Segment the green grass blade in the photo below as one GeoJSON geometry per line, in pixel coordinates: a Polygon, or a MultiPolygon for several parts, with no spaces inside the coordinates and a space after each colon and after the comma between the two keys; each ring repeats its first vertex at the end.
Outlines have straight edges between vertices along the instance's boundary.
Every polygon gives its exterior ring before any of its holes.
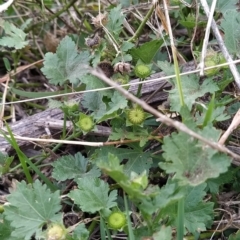
{"type": "Polygon", "coordinates": [[[208,107],[203,123],[203,127],[204,127],[209,123],[211,122],[211,118],[215,107],[215,102],[214,104],[215,98],[215,94],[213,94],[212,98],[208,106],[208,107]]]}
{"type": "Polygon", "coordinates": [[[57,190],[57,188],[54,184],[53,186],[52,182],[42,173],[41,172],[28,158],[20,149],[16,141],[10,128],[8,124],[6,122],[6,125],[10,138],[2,131],[1,132],[4,136],[8,142],[9,142],[16,151],[20,161],[22,167],[28,183],[33,183],[33,181],[28,168],[27,165],[28,164],[39,177],[46,183],[49,188],[53,191],[57,190]]]}
{"type": "Polygon", "coordinates": [[[133,229],[132,227],[130,218],[129,213],[128,203],[127,198],[124,192],[124,204],[127,217],[127,222],[128,228],[129,238],[127,239],[131,240],[135,240],[135,235],[134,237],[133,229]]]}
{"type": "Polygon", "coordinates": [[[105,232],[105,228],[104,219],[103,220],[102,216],[100,216],[100,235],[102,240],[106,240],[105,232]]]}
{"type": "Polygon", "coordinates": [[[183,240],[184,234],[184,211],[185,199],[183,198],[178,201],[178,206],[177,223],[177,240],[183,240]]]}
{"type": "Polygon", "coordinates": [[[26,158],[27,158],[25,154],[21,151],[16,141],[8,124],[6,122],[6,125],[8,132],[10,136],[10,139],[2,130],[1,132],[9,143],[9,144],[13,145],[12,146],[16,151],[20,162],[24,173],[26,177],[28,183],[33,183],[33,181],[30,173],[26,163],[26,158]]]}

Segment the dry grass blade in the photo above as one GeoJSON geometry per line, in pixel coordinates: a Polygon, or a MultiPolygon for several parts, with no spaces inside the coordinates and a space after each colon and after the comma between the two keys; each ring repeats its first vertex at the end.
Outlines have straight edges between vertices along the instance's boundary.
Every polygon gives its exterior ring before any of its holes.
{"type": "Polygon", "coordinates": [[[230,135],[240,124],[240,110],[238,110],[238,111],[235,115],[230,125],[223,135],[221,137],[218,143],[223,145],[226,141],[227,139],[230,135]]]}

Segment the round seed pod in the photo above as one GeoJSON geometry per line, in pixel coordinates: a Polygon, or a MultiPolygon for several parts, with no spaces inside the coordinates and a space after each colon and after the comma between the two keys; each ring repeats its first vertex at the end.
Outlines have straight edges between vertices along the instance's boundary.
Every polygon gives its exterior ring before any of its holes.
{"type": "Polygon", "coordinates": [[[115,211],[117,212],[112,212],[108,218],[108,226],[113,229],[115,230],[119,230],[123,228],[126,224],[127,222],[126,217],[124,213],[120,211],[115,211]]]}
{"type": "Polygon", "coordinates": [[[97,48],[95,47],[99,46],[100,42],[101,42],[101,38],[97,35],[96,35],[92,38],[87,38],[85,39],[85,43],[88,47],[93,48],[97,48]]]}
{"type": "Polygon", "coordinates": [[[127,114],[128,118],[129,122],[130,122],[135,125],[140,125],[144,122],[145,118],[145,114],[142,108],[138,107],[131,109],[128,111],[128,116],[127,114]]]}
{"type": "Polygon", "coordinates": [[[118,72],[122,74],[129,73],[131,70],[131,64],[123,62],[118,62],[120,63],[116,63],[114,66],[114,72],[118,72]]]}
{"type": "Polygon", "coordinates": [[[151,71],[151,70],[149,66],[144,64],[138,64],[134,69],[135,75],[140,78],[143,79],[148,77],[149,75],[150,77],[151,71]]]}
{"type": "Polygon", "coordinates": [[[91,117],[87,116],[81,118],[80,119],[77,123],[77,124],[79,127],[80,128],[85,132],[89,132],[94,126],[94,123],[91,117]]]}

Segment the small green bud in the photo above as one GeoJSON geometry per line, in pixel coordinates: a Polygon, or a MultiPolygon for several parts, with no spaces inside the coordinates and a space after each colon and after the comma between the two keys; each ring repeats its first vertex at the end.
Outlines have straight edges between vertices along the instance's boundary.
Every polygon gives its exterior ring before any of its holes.
{"type": "Polygon", "coordinates": [[[151,73],[151,69],[148,65],[142,64],[137,64],[134,70],[136,76],[142,79],[144,79],[148,77],[148,75],[149,77],[151,73]]]}
{"type": "Polygon", "coordinates": [[[64,240],[66,239],[67,231],[64,226],[63,226],[59,224],[53,224],[47,231],[47,240],[64,240]]]}
{"type": "Polygon", "coordinates": [[[91,117],[87,116],[83,116],[85,117],[80,117],[79,121],[77,123],[78,127],[84,131],[84,132],[88,132],[94,127],[94,123],[91,117]]]}
{"type": "Polygon", "coordinates": [[[68,109],[69,112],[74,112],[79,111],[79,103],[77,101],[73,100],[68,100],[70,101],[64,102],[64,107],[68,109]]]}
{"type": "Polygon", "coordinates": [[[126,224],[127,222],[126,217],[124,213],[120,211],[114,211],[116,212],[112,212],[108,218],[108,226],[113,229],[115,230],[119,230],[123,228],[126,224]]]}
{"type": "MultiPolygon", "coordinates": [[[[205,75],[209,77],[210,76],[214,76],[219,70],[219,68],[214,68],[206,70],[205,71],[205,75]]],[[[205,67],[209,67],[217,65],[216,64],[216,62],[211,60],[207,60],[209,61],[205,61],[205,67]]]]}
{"type": "Polygon", "coordinates": [[[134,108],[129,110],[128,113],[128,119],[132,124],[136,125],[140,125],[144,122],[145,118],[145,114],[142,108],[138,107],[136,107],[134,108]]]}

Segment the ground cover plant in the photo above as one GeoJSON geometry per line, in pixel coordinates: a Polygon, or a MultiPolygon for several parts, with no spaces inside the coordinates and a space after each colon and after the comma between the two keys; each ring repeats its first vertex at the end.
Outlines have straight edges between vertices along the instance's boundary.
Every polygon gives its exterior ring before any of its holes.
{"type": "Polygon", "coordinates": [[[1,28],[0,47],[1,119],[3,126],[0,131],[0,202],[0,240],[28,240],[127,239],[131,240],[148,239],[240,239],[238,210],[239,198],[240,133],[237,129],[240,121],[238,96],[240,81],[238,68],[240,27],[238,1],[170,0],[147,2],[141,1],[63,1],[46,0],[18,1],[1,3],[0,8],[2,14],[0,21],[1,28]]]}

